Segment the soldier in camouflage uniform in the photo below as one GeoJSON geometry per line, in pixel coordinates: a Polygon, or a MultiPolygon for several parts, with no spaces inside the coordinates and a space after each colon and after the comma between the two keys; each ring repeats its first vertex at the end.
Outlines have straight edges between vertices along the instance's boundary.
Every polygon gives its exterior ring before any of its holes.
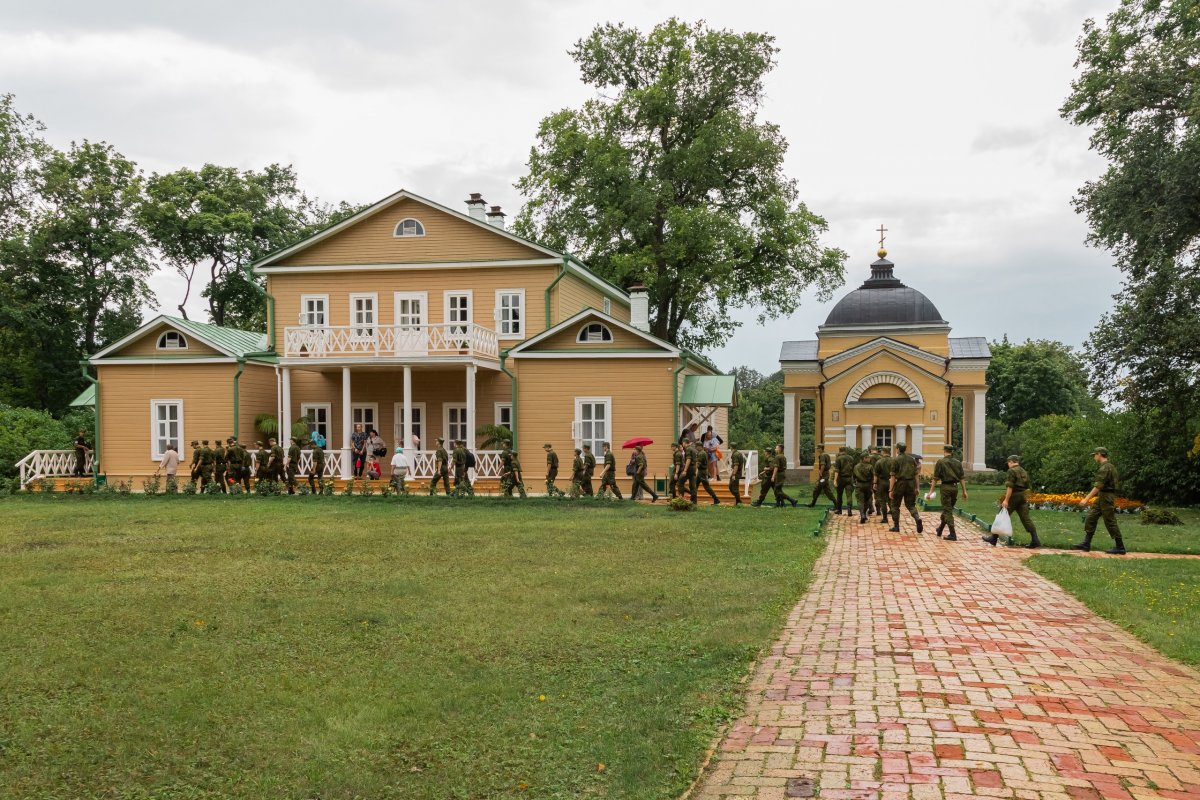
{"type": "Polygon", "coordinates": [[[874,474],[872,460],[869,453],[861,458],[855,465],[852,473],[855,483],[859,508],[859,521],[862,525],[867,521],[870,511],[874,489],[874,474]]]}
{"type": "Polygon", "coordinates": [[[473,489],[469,480],[467,462],[467,453],[464,442],[460,440],[455,442],[452,457],[454,472],[454,494],[459,495],[473,496],[473,489]]]}
{"type": "Polygon", "coordinates": [[[500,456],[500,487],[503,495],[508,496],[512,496],[512,492],[513,486],[511,481],[512,473],[512,460],[511,443],[507,441],[503,441],[500,456]]]}
{"type": "Polygon", "coordinates": [[[200,442],[197,440],[192,440],[190,444],[192,448],[192,454],[190,466],[190,478],[193,483],[198,483],[200,478],[200,469],[201,451],[200,442]]]}
{"type": "Polygon", "coordinates": [[[228,466],[226,449],[222,446],[222,441],[219,437],[214,440],[213,455],[213,469],[214,479],[223,494],[228,492],[225,479],[228,466]]]}
{"type": "Polygon", "coordinates": [[[227,437],[225,450],[227,467],[226,469],[225,480],[234,484],[239,483],[241,476],[241,453],[236,444],[236,439],[233,437],[227,437]]]}
{"type": "Polygon", "coordinates": [[[270,446],[268,460],[268,478],[273,481],[278,482],[282,482],[284,478],[285,462],[285,454],[283,449],[275,438],[272,438],[268,441],[270,446]]]}
{"type": "Polygon", "coordinates": [[[964,500],[968,499],[967,490],[964,480],[965,472],[961,462],[953,456],[954,449],[952,445],[945,445],[943,449],[945,454],[935,465],[933,473],[933,487],[940,487],[941,520],[936,532],[940,538],[947,527],[950,531],[945,537],[945,541],[957,541],[954,511],[960,487],[962,491],[964,500]]]}
{"type": "Polygon", "coordinates": [[[771,481],[776,507],[784,507],[784,502],[790,502],[793,508],[797,506],[797,501],[789,496],[783,491],[786,480],[787,461],[782,443],[776,446],[772,464],[773,468],[771,481]]]}
{"type": "Polygon", "coordinates": [[[683,464],[683,455],[679,442],[674,442],[671,444],[672,454],[672,462],[668,472],[668,481],[669,497],[673,498],[681,495],[677,485],[682,472],[683,464]]]}
{"type": "Polygon", "coordinates": [[[830,487],[830,473],[832,465],[832,459],[824,450],[824,444],[817,444],[818,455],[817,462],[819,472],[818,479],[814,488],[812,497],[809,507],[814,507],[819,498],[822,494],[828,498],[830,502],[840,506],[837,502],[830,487]]]}
{"type": "Polygon", "coordinates": [[[1089,551],[1099,520],[1103,519],[1107,531],[1114,541],[1114,547],[1104,552],[1114,555],[1123,555],[1127,553],[1116,517],[1115,500],[1117,491],[1120,487],[1120,479],[1117,469],[1108,459],[1109,453],[1105,447],[1097,447],[1093,452],[1093,459],[1099,465],[1092,488],[1087,496],[1081,501],[1081,505],[1086,505],[1094,496],[1097,502],[1087,513],[1084,530],[1085,537],[1083,542],[1075,545],[1070,549],[1089,551]]]}
{"type": "Polygon", "coordinates": [[[919,485],[919,475],[917,461],[906,452],[906,444],[902,442],[897,444],[897,456],[892,459],[890,472],[891,490],[891,506],[893,517],[893,526],[889,529],[893,532],[899,532],[900,528],[899,515],[902,504],[907,507],[915,522],[917,533],[923,533],[923,523],[916,505],[916,497],[919,485]]]}
{"type": "MultiPolygon", "coordinates": [[[[708,459],[706,450],[698,443],[693,443],[688,446],[685,466],[689,484],[690,499],[693,504],[697,504],[697,492],[698,486],[703,486],[712,500],[712,504],[716,506],[720,502],[711,486],[708,476],[708,459]]],[[[635,491],[638,486],[635,482],[635,491]]]]}
{"type": "Polygon", "coordinates": [[[581,486],[584,474],[584,462],[582,456],[582,450],[579,448],[575,448],[572,464],[571,483],[569,493],[570,498],[578,498],[581,493],[581,486]]]}
{"type": "Polygon", "coordinates": [[[876,502],[875,506],[881,515],[881,522],[887,523],[889,515],[890,495],[890,477],[892,462],[890,455],[890,448],[881,447],[877,458],[873,466],[875,481],[876,502]]]}
{"type": "MultiPolygon", "coordinates": [[[[1033,549],[1041,546],[1036,528],[1030,516],[1029,509],[1025,494],[1031,486],[1031,480],[1028,474],[1020,465],[1019,455],[1010,455],[1007,460],[1006,493],[1001,505],[1012,516],[1019,518],[1025,531],[1031,534],[1031,542],[1025,547],[1033,549]]],[[[998,543],[999,534],[984,535],[982,540],[994,546],[998,543]]]]}
{"type": "Polygon", "coordinates": [[[546,488],[547,496],[565,496],[564,493],[555,486],[555,480],[557,476],[559,467],[559,458],[554,451],[551,443],[546,443],[542,446],[546,454],[546,488]]]}
{"type": "Polygon", "coordinates": [[[597,461],[591,450],[591,444],[583,444],[583,462],[584,472],[581,484],[581,488],[583,496],[591,496],[594,494],[593,487],[593,479],[595,470],[597,465],[597,461]]]}
{"type": "Polygon", "coordinates": [[[743,504],[740,484],[744,478],[746,461],[746,456],[739,449],[737,443],[730,442],[730,471],[728,488],[734,499],[735,507],[743,504]]]}
{"type": "Polygon", "coordinates": [[[286,479],[289,495],[295,494],[296,481],[299,473],[299,464],[301,456],[301,449],[299,445],[299,441],[297,437],[291,437],[291,443],[288,450],[287,456],[286,479]]]}
{"type": "Polygon", "coordinates": [[[201,491],[212,480],[214,456],[213,452],[209,445],[209,440],[202,440],[200,452],[199,487],[201,491]]]}
{"type": "Polygon", "coordinates": [[[524,499],[527,497],[526,490],[523,481],[523,472],[518,455],[517,451],[511,451],[511,457],[508,496],[511,496],[513,488],[517,489],[521,498],[524,499]]]}
{"type": "Polygon", "coordinates": [[[615,457],[611,450],[611,444],[606,441],[603,445],[603,463],[599,494],[599,498],[604,498],[610,489],[618,500],[623,499],[622,494],[616,482],[616,464],[615,457]]]}
{"type": "Polygon", "coordinates": [[[844,506],[847,516],[852,516],[854,503],[853,492],[853,469],[855,462],[853,457],[849,453],[846,447],[841,447],[834,463],[836,471],[836,490],[835,513],[840,514],[844,506]],[[845,505],[842,504],[845,495],[845,505]]]}
{"type": "Polygon", "coordinates": [[[761,507],[767,496],[772,491],[772,477],[775,471],[773,454],[768,450],[764,449],[762,452],[762,457],[761,461],[762,467],[758,476],[760,484],[760,490],[757,499],[751,503],[752,507],[761,507]]]}
{"type": "MultiPolygon", "coordinates": [[[[636,445],[634,455],[635,469],[633,477],[633,488],[631,492],[631,499],[645,492],[651,494],[653,504],[659,499],[657,494],[646,481],[647,467],[647,461],[641,445],[636,445]]],[[[709,488],[709,494],[713,494],[710,486],[709,488]]],[[[693,498],[695,489],[693,484],[693,498]]]]}
{"type": "Polygon", "coordinates": [[[308,480],[310,488],[313,494],[320,494],[323,490],[323,479],[326,462],[324,449],[317,441],[313,441],[312,446],[312,460],[308,474],[308,480]]]}
{"type": "Polygon", "coordinates": [[[429,489],[429,496],[436,495],[438,481],[442,480],[444,491],[447,496],[451,494],[449,475],[449,456],[445,448],[445,439],[439,436],[436,440],[437,447],[435,451],[433,474],[429,489]]]}

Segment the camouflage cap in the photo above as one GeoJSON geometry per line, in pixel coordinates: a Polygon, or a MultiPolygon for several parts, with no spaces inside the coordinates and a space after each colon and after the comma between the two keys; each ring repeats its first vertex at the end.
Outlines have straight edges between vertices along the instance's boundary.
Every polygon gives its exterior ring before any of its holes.
{"type": "Polygon", "coordinates": [[[261,441],[256,441],[255,443],[257,447],[261,447],[265,444],[261,441]]]}
{"type": "Polygon", "coordinates": [[[943,451],[949,453],[954,451],[954,446],[949,444],[947,444],[943,446],[943,451]]]}
{"type": "Polygon", "coordinates": [[[730,448],[735,450],[739,448],[739,444],[735,442],[731,442],[729,446],[730,446],[730,448]]]}
{"type": "Polygon", "coordinates": [[[1106,458],[1109,456],[1109,451],[1104,447],[1098,447],[1093,450],[1093,455],[1100,455],[1106,458]]]}
{"type": "Polygon", "coordinates": [[[1014,463],[1020,463],[1020,456],[1018,455],[1014,454],[1007,457],[1006,461],[1014,463]]]}
{"type": "Polygon", "coordinates": [[[227,438],[226,442],[230,444],[234,443],[236,440],[236,438],[231,436],[227,438]]]}
{"type": "Polygon", "coordinates": [[[199,441],[197,440],[191,440],[190,444],[193,446],[195,446],[199,444],[199,441]]]}
{"type": "Polygon", "coordinates": [[[206,446],[209,444],[209,440],[202,440],[202,444],[206,446]]]}
{"type": "Polygon", "coordinates": [[[583,450],[586,450],[590,451],[591,449],[591,445],[587,443],[584,443],[582,447],[583,450]]]}
{"type": "Polygon", "coordinates": [[[896,449],[901,452],[906,451],[907,447],[906,442],[900,442],[896,444],[896,449]]]}
{"type": "Polygon", "coordinates": [[[552,449],[552,444],[548,442],[543,444],[543,448],[546,449],[552,449]]]}

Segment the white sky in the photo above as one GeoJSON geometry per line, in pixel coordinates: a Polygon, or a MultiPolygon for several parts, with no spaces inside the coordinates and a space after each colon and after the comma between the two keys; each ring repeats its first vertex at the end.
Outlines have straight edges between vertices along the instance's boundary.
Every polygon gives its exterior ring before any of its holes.
{"type": "MultiPolygon", "coordinates": [[[[213,163],[256,169],[272,162],[295,164],[304,190],[326,201],[372,202],[402,187],[455,207],[474,190],[513,215],[521,203],[515,188],[541,117],[589,96],[566,50],[598,22],[623,22],[646,29],[672,15],[776,36],[779,64],[768,80],[764,118],[780,125],[791,146],[786,172],[798,181],[803,201],[829,221],[828,242],[849,252],[845,293],[868,276],[882,221],[898,277],[927,294],[960,336],[1052,338],[1082,344],[1120,285],[1109,256],[1085,246],[1086,226],[1069,205],[1076,187],[1099,174],[1104,164],[1087,150],[1087,132],[1071,128],[1056,114],[1074,73],[1074,43],[1085,17],[1108,14],[1117,0],[1009,0],[999,3],[938,0],[827,2],[716,2],[517,0],[478,3],[377,0],[172,3],[161,0],[43,1],[0,5],[0,91],[15,92],[18,108],[43,120],[56,146],[84,138],[109,141],[149,172],[213,163]]],[[[709,353],[724,369],[743,364],[773,372],[782,339],[810,339],[831,308],[807,297],[796,315],[757,327],[752,309],[725,347],[709,353]]],[[[152,281],[163,309],[173,309],[183,291],[178,280],[164,273],[152,281]]]]}

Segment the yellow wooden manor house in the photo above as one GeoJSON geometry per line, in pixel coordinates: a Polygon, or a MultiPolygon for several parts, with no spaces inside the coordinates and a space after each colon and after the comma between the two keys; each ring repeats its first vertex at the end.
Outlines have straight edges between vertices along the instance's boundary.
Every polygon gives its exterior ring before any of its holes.
{"type": "MultiPolygon", "coordinates": [[[[182,459],[190,459],[189,441],[237,436],[246,445],[265,438],[253,426],[259,414],[275,414],[282,432],[302,418],[327,438],[327,475],[351,477],[350,436],[356,423],[378,430],[390,447],[404,442],[415,478],[430,477],[436,437],[465,440],[474,449],[478,426],[489,423],[511,428],[530,490],[540,490],[545,471],[544,442],[556,446],[568,479],[572,448],[588,443],[600,459],[602,442],[611,441],[621,462],[620,443],[638,435],[655,440],[647,450],[651,474],[666,476],[672,442],[681,427],[697,420],[725,434],[728,407],[736,401],[732,377],[721,375],[708,361],[649,334],[647,292],[638,286],[628,292],[598,277],[575,259],[517,236],[505,229],[503,213],[473,193],[463,213],[402,190],[331,227],[253,264],[253,272],[266,278],[268,331],[253,333],[161,315],[91,357],[99,432],[94,469],[109,481],[132,480],[135,491],[156,468],[169,441],[179,444],[182,459]]],[[[66,473],[69,454],[32,453],[22,464],[23,477],[66,473]]],[[[477,479],[498,477],[498,452],[477,451],[477,479]]],[[[622,462],[618,477],[628,487],[622,462]]]]}

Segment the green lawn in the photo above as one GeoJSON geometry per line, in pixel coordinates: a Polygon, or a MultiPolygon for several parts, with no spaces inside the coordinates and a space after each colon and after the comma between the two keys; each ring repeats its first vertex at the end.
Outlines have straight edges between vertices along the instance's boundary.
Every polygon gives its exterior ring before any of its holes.
{"type": "Polygon", "coordinates": [[[31,498],[0,500],[0,798],[332,798],[675,797],[690,782],[718,726],[740,707],[739,683],[805,588],[824,540],[812,537],[817,512],[704,507],[693,514],[618,503],[374,498],[31,498]]]}
{"type": "Polygon", "coordinates": [[[1200,665],[1200,561],[1181,559],[1084,559],[1063,555],[1048,555],[1031,558],[1026,563],[1038,573],[1059,584],[1100,615],[1114,622],[1170,657],[1195,665],[1200,665]]]}
{"type": "MultiPolygon", "coordinates": [[[[1166,553],[1200,554],[1200,509],[1172,508],[1185,524],[1176,526],[1143,525],[1138,515],[1118,514],[1117,519],[1121,528],[1126,548],[1132,551],[1166,553]]],[[[1048,547],[1063,548],[1082,541],[1085,513],[1033,510],[1031,514],[1043,544],[1048,547]]],[[[964,501],[960,495],[958,507],[988,523],[993,520],[1005,491],[1003,486],[968,486],[969,499],[964,501]]],[[[1093,545],[1104,551],[1113,545],[1101,521],[1093,545]]],[[[1015,539],[1020,545],[1030,541],[1019,520],[1014,520],[1015,539]]],[[[941,507],[936,499],[928,504],[929,511],[941,507]]],[[[928,491],[928,484],[923,488],[928,491]]]]}

